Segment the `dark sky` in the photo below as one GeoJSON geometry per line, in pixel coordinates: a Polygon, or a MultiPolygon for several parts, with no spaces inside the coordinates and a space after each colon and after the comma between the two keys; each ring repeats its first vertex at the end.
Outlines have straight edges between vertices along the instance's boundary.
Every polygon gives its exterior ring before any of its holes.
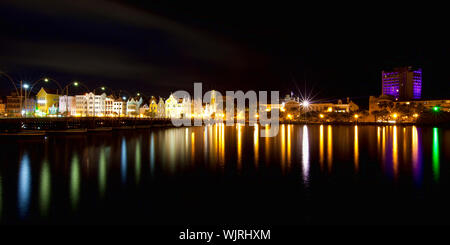
{"type": "MultiPolygon", "coordinates": [[[[366,96],[380,94],[381,70],[400,65],[422,66],[424,74],[423,97],[432,98],[449,97],[450,72],[448,28],[443,7],[420,4],[395,5],[379,2],[371,5],[319,2],[314,5],[299,1],[288,3],[249,1],[245,4],[240,1],[179,1],[106,1],[68,0],[48,1],[2,0],[0,4],[0,69],[11,75],[14,79],[32,81],[44,76],[50,76],[65,85],[72,80],[80,80],[92,88],[105,85],[115,89],[125,89],[131,92],[140,91],[148,95],[167,96],[169,92],[179,89],[191,90],[194,82],[203,82],[205,89],[230,90],[280,90],[282,94],[300,89],[316,95],[316,99],[332,99],[350,97],[356,100],[366,96]]],[[[0,86],[3,92],[11,88],[3,79],[0,86]]]]}

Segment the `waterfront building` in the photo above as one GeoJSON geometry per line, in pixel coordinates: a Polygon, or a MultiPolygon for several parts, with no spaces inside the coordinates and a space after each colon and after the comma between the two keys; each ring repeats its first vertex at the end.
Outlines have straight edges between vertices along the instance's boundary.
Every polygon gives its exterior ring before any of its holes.
{"type": "Polygon", "coordinates": [[[91,92],[83,95],[76,95],[75,99],[76,101],[76,115],[79,116],[104,116],[105,114],[105,108],[106,94],[104,93],[100,95],[96,95],[91,92]]]}
{"type": "Polygon", "coordinates": [[[165,104],[163,98],[160,98],[157,106],[157,113],[156,117],[159,118],[164,118],[165,116],[165,104]]]}
{"type": "Polygon", "coordinates": [[[114,102],[115,100],[113,96],[111,95],[112,96],[107,96],[105,99],[105,110],[104,112],[105,116],[113,116],[114,114],[114,102]]]}
{"type": "Polygon", "coordinates": [[[2,99],[0,99],[0,117],[2,117],[7,116],[6,111],[6,103],[4,102],[7,102],[2,99]]]}
{"type": "Polygon", "coordinates": [[[309,106],[309,111],[314,111],[324,113],[338,112],[339,113],[347,113],[354,112],[359,110],[359,106],[357,105],[352,101],[347,98],[347,103],[343,103],[342,100],[338,100],[338,102],[336,103],[310,103],[309,106]]]}
{"type": "Polygon", "coordinates": [[[182,116],[183,112],[183,102],[182,104],[183,99],[177,98],[174,97],[172,93],[167,100],[165,102],[165,117],[170,118],[179,118],[182,116]]]}
{"type": "Polygon", "coordinates": [[[139,113],[140,117],[147,116],[149,115],[149,106],[146,104],[145,104],[139,108],[139,113]]]}
{"type": "Polygon", "coordinates": [[[138,98],[132,98],[127,101],[126,106],[126,112],[127,116],[138,116],[140,107],[143,102],[143,101],[142,97],[138,98]]]}
{"type": "Polygon", "coordinates": [[[20,117],[21,115],[21,97],[16,94],[18,93],[12,92],[11,95],[6,96],[6,113],[8,117],[20,117]]]}
{"type": "Polygon", "coordinates": [[[60,95],[58,95],[57,91],[45,88],[42,87],[39,91],[36,96],[37,100],[37,105],[36,112],[39,116],[54,115],[58,114],[60,100],[59,99],[60,95]]]}
{"type": "Polygon", "coordinates": [[[62,114],[69,116],[73,116],[77,113],[76,106],[76,100],[74,96],[69,96],[65,95],[59,97],[59,112],[62,114]]]}
{"type": "Polygon", "coordinates": [[[114,100],[113,105],[113,114],[117,116],[124,116],[126,113],[126,102],[121,99],[123,98],[119,98],[119,99],[114,100]]]}
{"type": "Polygon", "coordinates": [[[151,99],[150,98],[149,109],[149,116],[152,117],[156,117],[158,109],[158,104],[156,99],[153,95],[151,99]]]}
{"type": "Polygon", "coordinates": [[[422,70],[419,68],[416,69],[410,66],[408,67],[399,67],[394,69],[390,71],[382,71],[382,95],[388,95],[394,97],[394,100],[406,100],[421,99],[422,79],[422,70]]]}

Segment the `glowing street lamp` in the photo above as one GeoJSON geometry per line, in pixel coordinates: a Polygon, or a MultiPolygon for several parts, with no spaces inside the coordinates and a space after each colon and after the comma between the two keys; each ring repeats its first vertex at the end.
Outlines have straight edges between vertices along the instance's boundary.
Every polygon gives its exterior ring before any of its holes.
{"type": "Polygon", "coordinates": [[[78,82],[74,82],[73,84],[74,86],[78,86],[80,84],[78,82]]]}
{"type": "Polygon", "coordinates": [[[321,118],[324,118],[324,115],[323,114],[319,114],[320,119],[321,118]]]}
{"type": "Polygon", "coordinates": [[[413,117],[417,118],[419,116],[416,112],[414,115],[413,113],[413,117]]]}
{"type": "Polygon", "coordinates": [[[398,117],[397,113],[395,113],[391,116],[395,119],[398,117]]]}
{"type": "Polygon", "coordinates": [[[354,117],[356,119],[358,119],[359,115],[357,114],[355,114],[354,117]]]}
{"type": "Polygon", "coordinates": [[[302,102],[302,104],[304,107],[308,107],[310,104],[310,102],[306,100],[302,102]]]}
{"type": "Polygon", "coordinates": [[[29,87],[29,85],[27,84],[23,84],[23,88],[25,89],[28,89],[29,87]]]}
{"type": "Polygon", "coordinates": [[[48,78],[44,78],[44,82],[49,82],[49,79],[48,78]]]}
{"type": "Polygon", "coordinates": [[[126,97],[124,96],[121,98],[124,100],[126,100],[126,97]]]}

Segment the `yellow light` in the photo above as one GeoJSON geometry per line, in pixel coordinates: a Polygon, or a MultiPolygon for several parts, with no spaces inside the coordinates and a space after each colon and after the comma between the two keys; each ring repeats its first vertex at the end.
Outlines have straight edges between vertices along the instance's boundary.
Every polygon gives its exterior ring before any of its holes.
{"type": "Polygon", "coordinates": [[[417,118],[419,116],[416,112],[414,115],[413,113],[413,117],[417,118]]]}
{"type": "Polygon", "coordinates": [[[356,119],[360,116],[357,114],[355,114],[354,117],[356,119]]]}
{"type": "Polygon", "coordinates": [[[394,113],[392,116],[394,119],[398,117],[397,113],[394,113]]]}
{"type": "Polygon", "coordinates": [[[332,112],[332,107],[328,107],[328,111],[327,109],[328,112],[332,112]]]}
{"type": "Polygon", "coordinates": [[[257,118],[259,118],[259,115],[257,114],[254,116],[257,118]]]}
{"type": "Polygon", "coordinates": [[[292,119],[292,116],[293,115],[289,114],[286,116],[290,119],[292,119]]]}
{"type": "Polygon", "coordinates": [[[266,108],[265,110],[266,112],[270,112],[271,110],[271,108],[266,108]]]}
{"type": "Polygon", "coordinates": [[[50,80],[48,78],[44,78],[44,81],[47,82],[50,80]]]}
{"type": "Polygon", "coordinates": [[[319,115],[320,118],[324,118],[324,115],[322,114],[319,115]]]}
{"type": "Polygon", "coordinates": [[[285,109],[286,108],[282,107],[279,109],[283,112],[285,112],[285,109]]]}

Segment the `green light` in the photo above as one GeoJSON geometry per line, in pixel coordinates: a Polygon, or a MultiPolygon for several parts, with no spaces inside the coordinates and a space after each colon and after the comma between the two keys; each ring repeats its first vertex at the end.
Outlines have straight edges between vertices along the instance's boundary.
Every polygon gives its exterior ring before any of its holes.
{"type": "Polygon", "coordinates": [[[434,106],[433,109],[433,111],[438,112],[440,111],[440,107],[438,106],[434,106]]]}
{"type": "Polygon", "coordinates": [[[39,202],[40,211],[42,216],[47,216],[49,207],[50,206],[51,188],[51,176],[50,171],[49,164],[47,160],[45,160],[41,169],[40,178],[39,202]]]}
{"type": "Polygon", "coordinates": [[[99,188],[100,196],[103,197],[104,197],[106,188],[107,178],[107,168],[106,161],[105,150],[103,149],[100,150],[99,169],[99,188]]]}
{"type": "Polygon", "coordinates": [[[135,152],[135,178],[136,184],[139,184],[141,175],[141,139],[139,139],[136,141],[135,152]]]}
{"type": "Polygon", "coordinates": [[[77,209],[78,204],[79,200],[80,186],[80,173],[79,160],[77,155],[75,154],[72,159],[71,165],[70,176],[70,196],[71,204],[73,209],[77,209]]]}
{"type": "Polygon", "coordinates": [[[433,173],[435,181],[438,182],[439,180],[440,165],[439,152],[439,141],[438,128],[433,128],[433,138],[432,155],[432,159],[433,173]]]}

